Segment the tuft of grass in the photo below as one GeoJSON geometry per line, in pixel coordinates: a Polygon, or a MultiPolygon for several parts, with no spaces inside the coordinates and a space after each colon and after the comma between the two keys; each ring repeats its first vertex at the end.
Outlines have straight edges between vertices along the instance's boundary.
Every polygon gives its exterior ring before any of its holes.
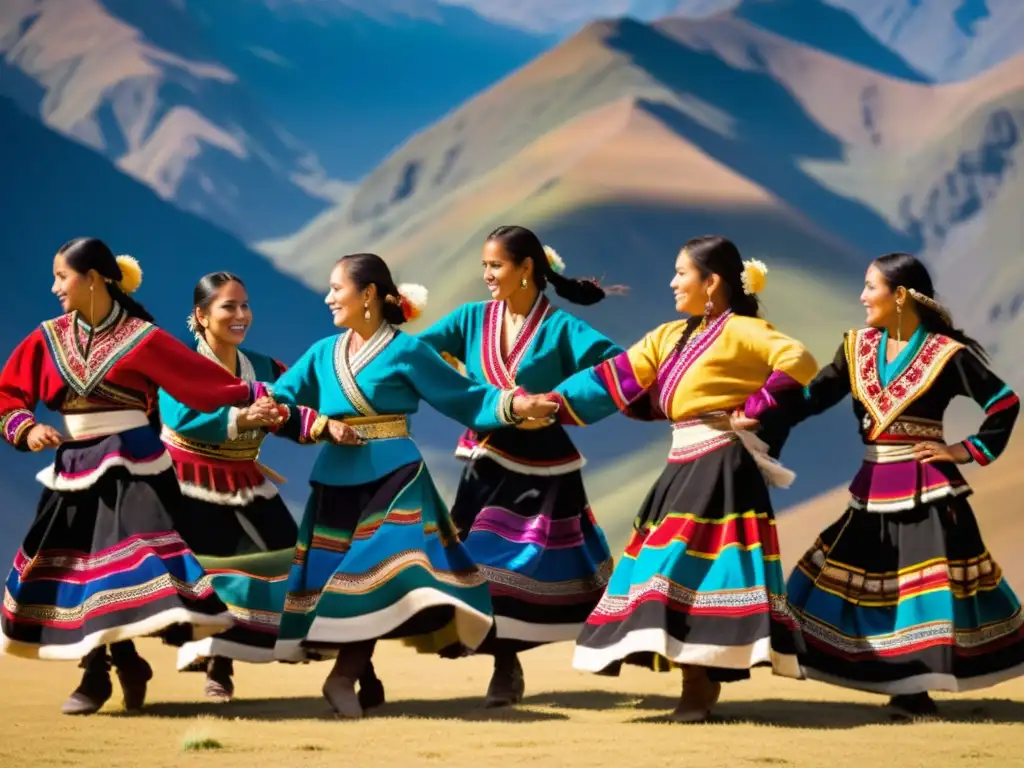
{"type": "Polygon", "coordinates": [[[185,734],[182,744],[182,751],[189,752],[208,751],[222,749],[224,746],[220,741],[210,736],[205,731],[190,731],[185,734]]]}

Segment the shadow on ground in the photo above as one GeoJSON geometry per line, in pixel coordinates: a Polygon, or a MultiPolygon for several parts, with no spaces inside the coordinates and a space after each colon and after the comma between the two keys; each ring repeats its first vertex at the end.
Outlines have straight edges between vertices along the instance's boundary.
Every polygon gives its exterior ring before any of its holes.
{"type": "MultiPolygon", "coordinates": [[[[744,701],[722,701],[716,708],[711,722],[723,724],[751,723],[795,728],[838,729],[901,721],[884,707],[886,699],[879,695],[878,704],[807,700],[771,699],[744,701]]],[[[549,707],[559,710],[591,710],[632,708],[642,712],[657,710],[659,714],[638,717],[633,722],[664,722],[678,701],[675,697],[598,691],[574,691],[540,694],[526,697],[523,705],[549,707]]],[[[1020,723],[1024,717],[1024,702],[1002,699],[959,699],[939,700],[940,720],[946,722],[971,722],[1020,723]]]]}
{"type": "MultiPolygon", "coordinates": [[[[501,721],[515,723],[530,723],[571,719],[571,710],[635,709],[638,715],[632,722],[664,722],[677,701],[674,697],[600,691],[546,692],[527,696],[518,708],[484,709],[482,697],[463,697],[451,699],[413,699],[390,702],[370,713],[370,717],[429,719],[455,719],[470,722],[501,721]]],[[[880,696],[878,704],[828,701],[775,699],[720,702],[710,723],[722,725],[749,723],[792,728],[831,730],[901,721],[883,706],[885,699],[880,696]]],[[[110,712],[111,717],[147,716],[169,718],[192,718],[204,716],[272,721],[335,719],[333,714],[322,697],[293,697],[285,698],[241,699],[219,705],[202,702],[152,703],[141,716],[110,712]]],[[[1024,721],[1024,702],[1002,699],[965,699],[939,700],[940,720],[946,722],[975,723],[979,722],[1018,723],[1024,721]]]]}

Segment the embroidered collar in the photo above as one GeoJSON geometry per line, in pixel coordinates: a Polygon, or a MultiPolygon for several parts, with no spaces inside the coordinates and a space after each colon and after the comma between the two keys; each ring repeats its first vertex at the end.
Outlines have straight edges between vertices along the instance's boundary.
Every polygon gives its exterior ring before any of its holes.
{"type": "Polygon", "coordinates": [[[878,366],[880,380],[883,386],[888,386],[898,375],[904,371],[920,351],[928,335],[923,326],[919,325],[917,329],[908,341],[906,345],[891,362],[887,360],[887,345],[889,338],[887,329],[883,328],[878,348],[878,366]]]}
{"type": "Polygon", "coordinates": [[[241,349],[237,349],[238,371],[231,371],[220,359],[206,340],[202,337],[198,337],[197,352],[201,355],[215,362],[239,378],[251,382],[256,380],[255,370],[252,363],[241,349]]]}
{"type": "Polygon", "coordinates": [[[43,323],[41,327],[53,362],[68,386],[80,396],[88,396],[107,375],[114,365],[156,328],[150,323],[127,315],[122,308],[115,302],[110,314],[93,329],[92,343],[87,360],[85,352],[90,326],[81,321],[77,313],[70,313],[43,323]]]}
{"type": "Polygon", "coordinates": [[[490,383],[501,388],[506,389],[514,387],[516,375],[519,367],[550,310],[551,305],[546,296],[541,293],[523,322],[508,353],[507,357],[501,353],[504,333],[505,301],[493,301],[486,303],[484,311],[484,335],[481,346],[482,365],[484,373],[490,383]]]}
{"type": "Polygon", "coordinates": [[[925,333],[916,353],[902,361],[898,357],[889,367],[894,374],[888,383],[883,383],[879,364],[884,360],[884,332],[875,328],[866,328],[847,334],[846,352],[850,373],[852,394],[867,410],[863,431],[869,440],[874,440],[917,399],[929,389],[950,359],[963,345],[944,335],[925,333]],[[901,362],[901,367],[896,369],[896,362],[901,362]]]}
{"type": "Polygon", "coordinates": [[[727,322],[732,315],[732,311],[725,311],[704,328],[704,330],[691,336],[683,346],[675,350],[660,367],[657,375],[659,390],[659,405],[663,413],[668,417],[673,396],[683,376],[713,344],[721,334],[727,322]]]}
{"type": "Polygon", "coordinates": [[[388,323],[382,322],[375,333],[371,336],[353,356],[349,354],[352,332],[351,328],[339,336],[335,346],[334,362],[336,375],[343,392],[353,406],[363,416],[378,415],[355,381],[357,374],[373,361],[397,335],[397,330],[388,323]]]}

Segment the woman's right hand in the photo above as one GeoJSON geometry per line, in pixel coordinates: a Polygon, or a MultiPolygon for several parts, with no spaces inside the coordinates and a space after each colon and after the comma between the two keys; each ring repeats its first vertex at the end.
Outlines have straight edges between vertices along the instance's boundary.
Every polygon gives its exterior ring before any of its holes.
{"type": "Polygon", "coordinates": [[[42,424],[36,424],[30,429],[26,438],[26,442],[29,449],[34,452],[38,452],[48,448],[56,448],[62,443],[64,439],[60,432],[52,427],[42,424]]]}
{"type": "Polygon", "coordinates": [[[340,420],[330,419],[325,430],[328,440],[337,445],[347,445],[354,446],[365,445],[366,441],[361,438],[356,430],[350,425],[340,420]]]}
{"type": "Polygon", "coordinates": [[[240,431],[257,429],[278,424],[282,419],[279,406],[269,397],[263,397],[251,405],[239,411],[236,420],[236,424],[240,431]]]}

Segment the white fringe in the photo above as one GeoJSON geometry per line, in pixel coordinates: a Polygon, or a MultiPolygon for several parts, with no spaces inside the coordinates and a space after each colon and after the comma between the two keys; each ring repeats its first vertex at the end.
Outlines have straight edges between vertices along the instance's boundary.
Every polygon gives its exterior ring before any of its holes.
{"type": "Polygon", "coordinates": [[[173,468],[173,463],[169,455],[165,451],[156,459],[142,463],[132,461],[126,457],[115,455],[107,457],[93,470],[82,476],[71,479],[63,477],[57,474],[52,464],[37,473],[36,479],[48,489],[56,491],[80,491],[91,487],[97,483],[106,471],[115,467],[125,467],[132,475],[141,476],[155,476],[173,468]]]}

